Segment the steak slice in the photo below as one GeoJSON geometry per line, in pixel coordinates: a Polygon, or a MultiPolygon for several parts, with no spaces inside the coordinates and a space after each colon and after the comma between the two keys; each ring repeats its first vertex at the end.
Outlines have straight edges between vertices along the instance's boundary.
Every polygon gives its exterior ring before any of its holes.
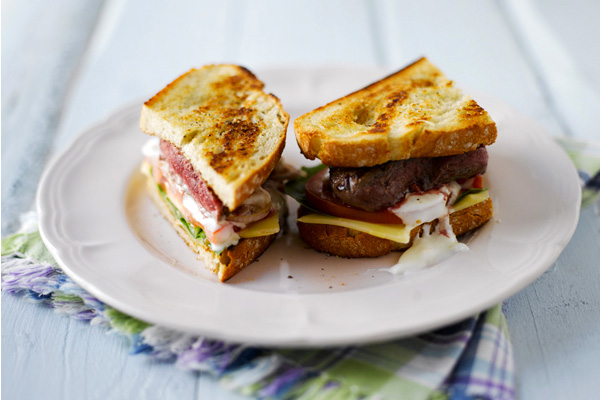
{"type": "Polygon", "coordinates": [[[160,147],[162,155],[166,160],[172,169],[174,173],[178,175],[187,186],[192,197],[210,213],[214,217],[218,219],[223,211],[223,205],[221,201],[210,188],[198,172],[194,170],[191,164],[173,144],[161,139],[160,143],[160,147]]]}
{"type": "Polygon", "coordinates": [[[405,160],[393,161],[372,167],[354,168],[330,168],[330,180],[332,190],[335,196],[347,204],[364,210],[373,212],[395,205],[410,191],[425,191],[459,179],[466,179],[485,172],[487,166],[488,156],[485,146],[480,146],[477,150],[458,155],[429,158],[418,158],[405,160]]]}

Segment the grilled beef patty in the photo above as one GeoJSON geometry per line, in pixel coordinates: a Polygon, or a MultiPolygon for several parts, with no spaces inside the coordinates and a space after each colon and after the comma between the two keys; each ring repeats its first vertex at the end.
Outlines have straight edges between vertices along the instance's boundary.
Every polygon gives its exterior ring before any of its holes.
{"type": "Polygon", "coordinates": [[[368,211],[374,212],[395,205],[410,191],[425,191],[459,179],[466,179],[485,172],[488,159],[487,151],[483,145],[474,151],[458,155],[429,158],[422,158],[394,161],[372,167],[356,168],[330,168],[330,181],[332,190],[335,196],[347,204],[368,211]]]}

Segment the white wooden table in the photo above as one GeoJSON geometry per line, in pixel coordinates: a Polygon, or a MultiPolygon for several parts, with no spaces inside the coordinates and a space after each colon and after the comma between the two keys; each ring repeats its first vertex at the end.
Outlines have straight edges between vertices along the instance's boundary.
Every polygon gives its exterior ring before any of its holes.
{"type": "MultiPolygon", "coordinates": [[[[425,54],[457,82],[501,98],[545,127],[550,135],[599,140],[600,136],[596,121],[600,112],[600,24],[600,2],[548,0],[502,1],[322,1],[203,1],[157,2],[137,0],[42,0],[22,2],[6,0],[2,8],[2,236],[18,228],[18,216],[32,207],[37,183],[47,160],[83,129],[128,102],[148,96],[188,68],[214,62],[234,62],[255,69],[281,66],[363,66],[400,67],[425,54]]],[[[99,399],[170,398],[234,399],[240,397],[223,389],[208,375],[179,371],[170,365],[127,354],[127,344],[120,338],[12,296],[2,294],[2,396],[6,399],[99,399]]],[[[572,241],[547,273],[505,303],[518,371],[518,396],[525,399],[600,398],[600,217],[591,207],[582,211],[580,222],[572,241]]]]}

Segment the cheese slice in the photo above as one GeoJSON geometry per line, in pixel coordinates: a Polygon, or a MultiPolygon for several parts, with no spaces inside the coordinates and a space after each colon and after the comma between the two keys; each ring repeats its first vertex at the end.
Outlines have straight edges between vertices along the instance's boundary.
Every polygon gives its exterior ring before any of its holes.
{"type": "Polygon", "coordinates": [[[250,238],[257,237],[266,236],[278,233],[280,231],[279,220],[279,216],[277,212],[271,216],[255,223],[246,228],[238,233],[241,238],[250,238]]]}
{"type": "MultiPolygon", "coordinates": [[[[410,240],[410,232],[414,226],[409,226],[402,224],[378,224],[321,214],[313,213],[301,217],[297,220],[304,223],[332,225],[353,229],[362,232],[378,237],[400,243],[408,243],[410,240]]],[[[466,195],[451,207],[450,212],[452,213],[466,208],[486,200],[489,196],[488,190],[466,195]]]]}
{"type": "Polygon", "coordinates": [[[489,193],[487,189],[485,189],[476,193],[472,193],[465,196],[457,202],[452,205],[450,209],[450,214],[472,206],[488,199],[489,197],[489,193]]]}
{"type": "Polygon", "coordinates": [[[408,243],[410,240],[410,228],[403,224],[379,224],[343,218],[327,215],[314,213],[316,214],[308,214],[299,218],[298,221],[305,223],[333,225],[353,229],[378,237],[401,243],[408,243]]]}

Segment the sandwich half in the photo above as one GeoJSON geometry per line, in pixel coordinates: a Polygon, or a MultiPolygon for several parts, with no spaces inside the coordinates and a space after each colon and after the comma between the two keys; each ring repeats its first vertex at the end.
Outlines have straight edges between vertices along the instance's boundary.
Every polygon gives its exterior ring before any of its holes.
{"type": "Polygon", "coordinates": [[[140,121],[141,130],[153,137],[143,147],[145,159],[142,170],[147,176],[149,193],[162,213],[188,245],[222,281],[227,280],[256,259],[271,243],[279,230],[279,217],[285,210],[285,202],[278,188],[281,184],[274,181],[285,140],[289,117],[276,97],[263,91],[264,84],[245,68],[234,65],[212,65],[197,69],[193,69],[176,79],[144,104],[140,121]]]}
{"type": "Polygon", "coordinates": [[[395,250],[405,250],[414,244],[415,249],[402,255],[404,259],[421,259],[414,262],[431,264],[464,246],[457,242],[456,236],[477,228],[492,217],[493,204],[482,182],[488,159],[486,147],[495,141],[497,134],[496,125],[486,111],[462,91],[425,57],[373,84],[297,118],[294,123],[295,134],[302,153],[309,159],[319,158],[326,167],[318,172],[307,170],[308,175],[287,187],[301,203],[298,224],[300,235],[306,243],[320,251],[344,257],[377,257],[395,250]],[[423,260],[429,250],[430,261],[423,260]]]}

